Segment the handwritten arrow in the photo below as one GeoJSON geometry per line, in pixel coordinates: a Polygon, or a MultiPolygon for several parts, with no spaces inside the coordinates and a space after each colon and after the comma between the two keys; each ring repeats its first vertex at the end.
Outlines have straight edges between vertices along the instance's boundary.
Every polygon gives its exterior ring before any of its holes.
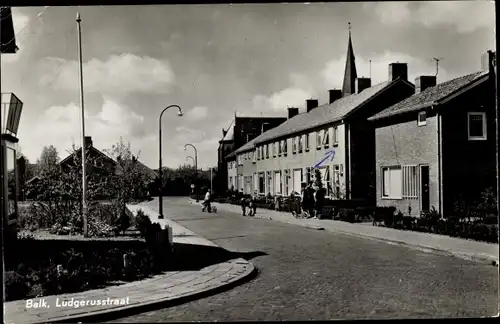
{"type": "Polygon", "coordinates": [[[325,151],[325,156],[318,162],[317,163],[314,167],[314,169],[316,169],[322,166],[325,161],[327,161],[330,157],[330,161],[334,161],[333,160],[335,156],[335,150],[331,150],[326,152],[325,151]]]}

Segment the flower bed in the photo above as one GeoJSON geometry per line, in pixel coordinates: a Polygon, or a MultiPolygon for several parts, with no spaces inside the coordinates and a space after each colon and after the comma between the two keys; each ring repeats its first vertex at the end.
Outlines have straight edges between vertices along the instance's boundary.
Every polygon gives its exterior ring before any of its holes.
{"type": "Polygon", "coordinates": [[[5,288],[7,301],[32,298],[48,295],[78,292],[114,285],[122,282],[139,280],[169,269],[174,264],[172,250],[167,248],[168,240],[158,241],[159,224],[153,224],[147,216],[140,210],[135,220],[135,228],[140,232],[143,239],[128,237],[102,238],[84,238],[80,235],[67,236],[47,231],[37,231],[19,236],[17,241],[15,250],[5,254],[5,288]]]}

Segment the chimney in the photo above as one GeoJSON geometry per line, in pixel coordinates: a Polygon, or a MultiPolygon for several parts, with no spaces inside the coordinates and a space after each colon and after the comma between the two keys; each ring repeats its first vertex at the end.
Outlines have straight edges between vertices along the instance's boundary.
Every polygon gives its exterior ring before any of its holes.
{"type": "Polygon", "coordinates": [[[389,81],[393,81],[399,77],[400,78],[407,81],[408,79],[408,68],[407,63],[393,63],[389,64],[389,81]]]}
{"type": "Polygon", "coordinates": [[[489,49],[486,53],[482,54],[481,59],[481,69],[485,71],[488,71],[493,72],[495,67],[496,67],[496,52],[494,52],[490,50],[489,49]]]}
{"type": "Polygon", "coordinates": [[[422,92],[428,88],[436,85],[436,76],[420,76],[415,79],[415,94],[422,92]]]}
{"type": "Polygon", "coordinates": [[[309,112],[315,108],[318,107],[319,104],[317,99],[309,99],[307,100],[306,101],[306,106],[307,112],[309,112]]]}
{"type": "Polygon", "coordinates": [[[84,141],[86,149],[87,148],[89,148],[93,146],[92,137],[90,136],[85,136],[84,141]]]}
{"type": "Polygon", "coordinates": [[[288,119],[290,119],[299,114],[299,108],[290,107],[286,109],[288,109],[288,119]]]}
{"type": "Polygon", "coordinates": [[[342,97],[342,90],[333,89],[329,89],[331,90],[328,90],[329,94],[329,104],[333,103],[333,102],[342,97]]]}
{"type": "Polygon", "coordinates": [[[357,94],[366,89],[371,87],[371,79],[369,78],[356,78],[355,85],[355,93],[357,94]]]}

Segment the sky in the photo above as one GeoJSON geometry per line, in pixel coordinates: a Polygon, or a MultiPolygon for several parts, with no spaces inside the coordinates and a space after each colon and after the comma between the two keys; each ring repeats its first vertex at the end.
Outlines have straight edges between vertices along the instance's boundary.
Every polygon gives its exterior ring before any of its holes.
{"type": "Polygon", "coordinates": [[[95,147],[101,150],[107,149],[122,138],[147,166],[158,168],[158,121],[161,110],[171,104],[179,104],[185,114],[180,118],[175,109],[166,110],[162,119],[163,164],[172,168],[187,162],[186,157],[195,153],[183,149],[188,142],[198,147],[198,167],[207,168],[216,165],[218,142],[234,116],[286,116],[286,108],[293,105],[303,111],[306,99],[315,98],[322,104],[328,101],[328,89],[341,88],[348,40],[348,22],[351,22],[353,44],[358,76],[372,78],[372,85],[388,80],[388,64],[394,62],[407,62],[410,82],[420,75],[433,75],[437,72],[434,57],[439,59],[438,83],[479,70],[481,54],[495,47],[494,1],[372,2],[293,4],[242,4],[70,7],[31,7],[13,8],[13,19],[19,53],[2,55],[2,92],[14,92],[25,103],[18,133],[22,153],[34,162],[44,146],[54,145],[63,159],[72,145],[81,143],[81,122],[76,13],[81,15],[86,136],[91,136],[95,147]]]}

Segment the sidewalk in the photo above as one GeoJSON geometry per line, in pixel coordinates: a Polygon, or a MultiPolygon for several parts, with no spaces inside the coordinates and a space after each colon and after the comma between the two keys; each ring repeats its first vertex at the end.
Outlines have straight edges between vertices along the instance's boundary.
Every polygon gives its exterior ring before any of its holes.
{"type": "MultiPolygon", "coordinates": [[[[298,219],[294,217],[289,213],[279,212],[272,210],[258,208],[256,218],[268,219],[306,227],[319,230],[323,230],[383,241],[390,244],[395,244],[402,245],[429,252],[430,251],[461,258],[490,264],[494,261],[498,267],[499,261],[499,245],[495,244],[457,238],[437,234],[398,230],[396,229],[374,226],[370,223],[349,223],[340,221],[313,219],[298,219]]],[[[241,207],[234,205],[228,204],[212,203],[220,210],[224,210],[241,214],[241,207]]]]}
{"type": "MultiPolygon", "coordinates": [[[[181,271],[169,272],[139,281],[84,292],[44,297],[33,301],[46,302],[47,307],[39,308],[27,308],[27,300],[4,302],[4,323],[16,323],[76,322],[81,321],[92,322],[125,316],[150,310],[156,307],[167,307],[197,299],[236,286],[256,273],[256,268],[249,262],[240,258],[206,267],[198,271],[181,271]],[[78,307],[71,306],[61,307],[62,301],[105,301],[110,299],[119,301],[123,305],[102,305],[96,306],[86,305],[78,307]]],[[[148,207],[141,205],[129,205],[127,206],[135,215],[140,208],[149,216],[153,222],[159,222],[161,226],[168,225],[172,227],[173,234],[174,248],[176,243],[211,246],[218,247],[215,244],[201,237],[195,233],[168,219],[157,219],[158,214],[148,207]]]]}

